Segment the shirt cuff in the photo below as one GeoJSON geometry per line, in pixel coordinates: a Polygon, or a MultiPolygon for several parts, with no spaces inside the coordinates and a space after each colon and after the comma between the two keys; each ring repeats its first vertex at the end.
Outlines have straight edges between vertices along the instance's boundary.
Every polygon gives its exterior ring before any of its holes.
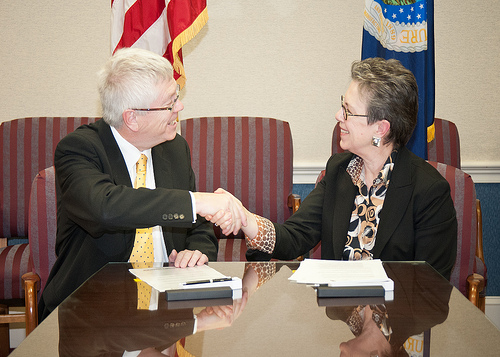
{"type": "Polygon", "coordinates": [[[197,333],[197,315],[195,314],[193,314],[194,318],[194,324],[193,331],[193,335],[197,333]]]}
{"type": "Polygon", "coordinates": [[[189,193],[190,194],[192,207],[193,221],[192,223],[196,223],[197,216],[196,211],[197,213],[196,206],[196,201],[195,201],[193,193],[190,190],[189,193]]]}

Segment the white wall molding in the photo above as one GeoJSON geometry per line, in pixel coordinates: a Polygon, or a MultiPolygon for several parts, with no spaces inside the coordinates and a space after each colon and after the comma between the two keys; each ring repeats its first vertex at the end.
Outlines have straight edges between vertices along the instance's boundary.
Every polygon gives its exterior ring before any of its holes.
{"type": "Polygon", "coordinates": [[[314,184],[317,178],[321,171],[325,169],[325,165],[322,166],[318,165],[294,165],[293,172],[293,184],[314,184]]]}
{"type": "MultiPolygon", "coordinates": [[[[470,174],[472,177],[475,183],[500,183],[500,163],[467,163],[462,166],[462,170],[470,174]]],[[[293,174],[293,184],[314,184],[319,174],[325,167],[324,165],[313,164],[309,165],[301,164],[294,165],[293,174]]]]}
{"type": "Polygon", "coordinates": [[[500,163],[496,162],[497,163],[464,163],[461,169],[471,175],[475,183],[500,183],[500,163]]]}
{"type": "Polygon", "coordinates": [[[486,296],[485,301],[485,313],[486,315],[495,326],[500,329],[500,296],[486,296]]]}

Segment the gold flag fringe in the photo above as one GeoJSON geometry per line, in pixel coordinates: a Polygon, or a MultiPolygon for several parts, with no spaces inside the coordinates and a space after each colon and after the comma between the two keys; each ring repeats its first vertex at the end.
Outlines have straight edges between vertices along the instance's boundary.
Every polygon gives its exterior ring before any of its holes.
{"type": "Polygon", "coordinates": [[[172,43],[173,61],[173,68],[180,76],[177,81],[181,88],[185,86],[186,77],[184,69],[183,64],[178,54],[179,50],[193,38],[195,37],[208,21],[208,14],[206,6],[205,8],[198,16],[188,28],[187,28],[174,39],[172,43]]]}
{"type": "Polygon", "coordinates": [[[427,128],[427,141],[428,143],[435,139],[435,126],[434,122],[429,126],[427,128]]]}

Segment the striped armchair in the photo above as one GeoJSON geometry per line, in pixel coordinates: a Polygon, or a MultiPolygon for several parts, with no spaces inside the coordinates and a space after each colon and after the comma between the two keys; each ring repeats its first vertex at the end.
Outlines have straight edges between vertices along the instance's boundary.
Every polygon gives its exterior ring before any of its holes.
{"type": "MultiPolygon", "coordinates": [[[[55,148],[60,139],[82,124],[93,122],[98,118],[88,117],[35,117],[16,119],[0,123],[0,137],[2,154],[0,158],[0,203],[1,207],[0,214],[1,229],[0,238],[0,300],[3,305],[2,311],[8,314],[8,306],[24,305],[24,294],[21,276],[32,269],[29,264],[29,247],[27,243],[8,245],[7,239],[21,238],[27,241],[28,233],[28,215],[29,197],[32,181],[39,171],[53,165],[53,159],[55,148]]],[[[8,327],[4,323],[13,321],[12,317],[0,315],[0,346],[8,346],[8,327]]]]}
{"type": "Polygon", "coordinates": [[[28,335],[38,324],[38,304],[39,298],[47,282],[48,277],[56,258],[55,248],[57,224],[57,209],[55,175],[55,168],[52,166],[39,172],[33,181],[31,191],[29,205],[29,239],[30,261],[31,271],[23,275],[25,293],[26,309],[26,334],[28,335]]]}
{"type": "Polygon", "coordinates": [[[486,285],[486,268],[482,246],[482,215],[479,201],[476,197],[476,193],[474,183],[470,175],[455,167],[441,163],[429,161],[450,184],[451,194],[457,215],[458,226],[457,237],[458,241],[457,248],[457,256],[450,280],[453,285],[458,289],[472,302],[484,312],[485,305],[485,300],[484,289],[486,285]]]}
{"type": "MultiPolygon", "coordinates": [[[[254,117],[201,117],[181,120],[181,133],[190,146],[192,166],[196,176],[198,191],[212,192],[221,187],[235,195],[250,211],[270,219],[274,222],[284,222],[299,206],[300,198],[292,194],[293,178],[293,148],[291,132],[288,122],[270,118],[254,117]]],[[[226,237],[221,234],[219,228],[214,227],[219,243],[218,261],[245,261],[246,245],[242,234],[226,237]]]]}
{"type": "Polygon", "coordinates": [[[428,155],[428,160],[431,161],[444,163],[460,169],[461,168],[460,145],[458,130],[454,123],[444,119],[436,118],[434,119],[435,133],[435,139],[428,143],[427,151],[428,155]]]}

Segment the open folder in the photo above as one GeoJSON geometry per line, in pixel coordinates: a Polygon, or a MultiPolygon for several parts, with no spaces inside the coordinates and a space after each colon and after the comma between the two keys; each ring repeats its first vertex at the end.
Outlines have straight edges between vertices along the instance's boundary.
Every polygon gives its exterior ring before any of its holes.
{"type": "Polygon", "coordinates": [[[288,279],[293,282],[314,285],[320,287],[318,290],[318,297],[347,297],[378,296],[383,296],[388,300],[393,300],[394,283],[387,275],[380,260],[367,260],[349,261],[306,259],[300,263],[299,269],[288,279]]]}
{"type": "Polygon", "coordinates": [[[212,299],[219,298],[231,298],[236,299],[242,297],[242,282],[240,278],[234,277],[228,277],[207,265],[182,268],[168,267],[159,267],[140,269],[130,269],[129,271],[141,280],[160,292],[166,292],[166,300],[212,299]]]}

